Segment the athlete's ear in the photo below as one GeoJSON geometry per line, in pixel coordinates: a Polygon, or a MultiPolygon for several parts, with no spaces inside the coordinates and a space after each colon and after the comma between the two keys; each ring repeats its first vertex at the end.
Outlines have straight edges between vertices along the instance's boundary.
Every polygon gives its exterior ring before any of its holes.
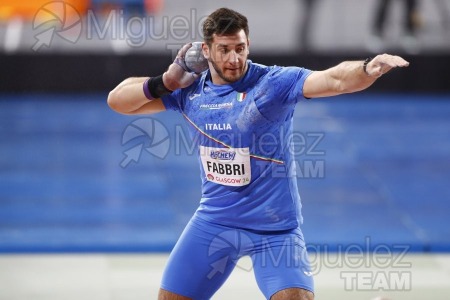
{"type": "Polygon", "coordinates": [[[205,58],[208,60],[210,56],[209,48],[207,44],[203,42],[202,45],[202,52],[205,58]]]}
{"type": "Polygon", "coordinates": [[[247,55],[249,55],[250,51],[249,52],[250,41],[247,37],[247,55]]]}

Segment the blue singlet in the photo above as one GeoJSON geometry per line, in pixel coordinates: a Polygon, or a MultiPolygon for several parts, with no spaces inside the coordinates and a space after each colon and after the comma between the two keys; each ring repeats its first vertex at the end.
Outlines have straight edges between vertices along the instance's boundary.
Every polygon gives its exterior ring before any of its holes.
{"type": "Polygon", "coordinates": [[[212,83],[209,71],[203,73],[201,77],[189,87],[177,90],[162,98],[166,108],[180,112],[188,122],[192,138],[198,145],[198,156],[200,164],[202,181],[202,197],[195,216],[209,222],[236,228],[269,231],[276,231],[297,228],[302,223],[301,203],[296,180],[291,139],[292,131],[292,119],[296,102],[304,98],[302,91],[304,82],[311,71],[303,68],[293,67],[265,66],[248,61],[248,69],[244,77],[234,83],[226,85],[216,85],[212,83]]]}
{"type": "Polygon", "coordinates": [[[240,81],[226,85],[214,85],[211,81],[209,72],[204,72],[200,78],[189,87],[177,90],[162,98],[165,107],[182,113],[189,124],[192,138],[197,145],[202,179],[202,197],[199,207],[178,241],[169,258],[161,284],[162,289],[197,300],[210,299],[228,277],[242,256],[251,256],[256,282],[268,300],[281,289],[300,288],[313,292],[313,278],[301,229],[301,201],[297,188],[291,139],[293,111],[297,101],[304,98],[302,92],[304,81],[312,71],[296,67],[269,67],[249,62],[247,73],[240,81]]]}

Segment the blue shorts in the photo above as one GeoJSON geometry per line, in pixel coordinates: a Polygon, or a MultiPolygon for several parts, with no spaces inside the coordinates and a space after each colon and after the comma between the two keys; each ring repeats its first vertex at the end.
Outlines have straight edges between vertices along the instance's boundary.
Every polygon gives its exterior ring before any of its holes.
{"type": "Polygon", "coordinates": [[[171,254],[163,275],[161,287],[165,290],[197,300],[204,299],[210,299],[213,295],[223,284],[238,263],[239,258],[247,255],[251,257],[256,280],[259,287],[267,299],[280,290],[297,287],[313,292],[313,279],[302,233],[299,228],[284,231],[270,232],[259,232],[232,228],[208,222],[194,216],[188,224],[180,237],[171,254]]]}

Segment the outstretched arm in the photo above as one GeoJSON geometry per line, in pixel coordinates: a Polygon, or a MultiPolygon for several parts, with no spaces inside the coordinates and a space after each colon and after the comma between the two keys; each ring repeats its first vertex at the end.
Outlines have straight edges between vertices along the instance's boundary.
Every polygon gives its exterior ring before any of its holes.
{"type": "Polygon", "coordinates": [[[174,62],[170,65],[168,69],[162,76],[161,80],[156,80],[149,91],[147,83],[148,77],[134,77],[128,78],[123,81],[109,93],[107,102],[111,109],[122,114],[150,114],[160,112],[166,110],[160,96],[180,88],[186,87],[192,84],[199,75],[191,72],[187,71],[184,61],[184,56],[187,51],[193,44],[186,44],[180,49],[174,62]]]}
{"type": "Polygon", "coordinates": [[[315,71],[307,78],[304,84],[303,91],[304,96],[308,98],[324,97],[360,91],[365,89],[372,85],[377,79],[394,68],[401,67],[406,67],[410,64],[401,57],[385,54],[377,56],[366,65],[366,70],[363,69],[364,61],[349,61],[343,62],[336,66],[323,71],[315,71]]]}

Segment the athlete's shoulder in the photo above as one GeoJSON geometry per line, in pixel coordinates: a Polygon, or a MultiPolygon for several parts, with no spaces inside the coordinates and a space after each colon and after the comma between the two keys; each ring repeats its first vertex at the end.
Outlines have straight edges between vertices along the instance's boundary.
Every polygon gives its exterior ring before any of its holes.
{"type": "Polygon", "coordinates": [[[273,65],[269,66],[257,63],[251,62],[250,60],[250,70],[252,70],[254,74],[258,74],[263,77],[274,78],[287,79],[292,76],[296,77],[306,72],[306,73],[311,71],[302,67],[292,66],[285,66],[273,65]]]}
{"type": "Polygon", "coordinates": [[[281,66],[275,65],[271,67],[269,74],[271,76],[288,76],[291,74],[297,74],[307,72],[309,72],[309,70],[302,67],[292,66],[281,66]]]}
{"type": "Polygon", "coordinates": [[[259,63],[252,62],[250,59],[248,62],[249,66],[249,70],[253,77],[254,76],[263,76],[269,73],[273,67],[271,66],[264,65],[259,63]]]}

